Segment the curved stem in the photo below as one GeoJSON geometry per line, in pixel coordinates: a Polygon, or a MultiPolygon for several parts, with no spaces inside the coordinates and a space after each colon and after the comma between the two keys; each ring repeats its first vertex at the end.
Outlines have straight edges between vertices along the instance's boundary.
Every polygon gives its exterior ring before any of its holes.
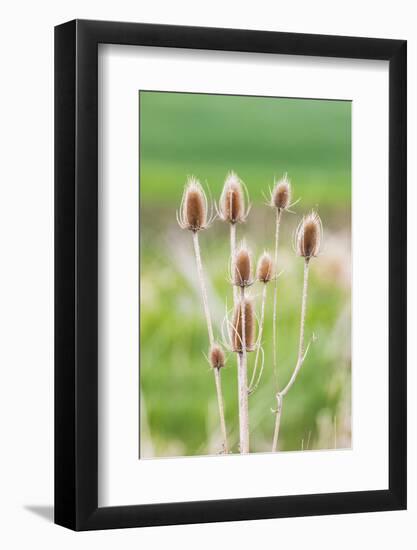
{"type": "Polygon", "coordinates": [[[294,383],[296,378],[303,363],[305,357],[304,350],[304,336],[305,320],[307,300],[308,285],[309,265],[309,259],[305,259],[304,270],[304,278],[303,289],[302,304],[300,326],[299,346],[298,355],[296,366],[291,377],[289,381],[283,390],[279,392],[282,397],[286,395],[294,383]]]}
{"type": "Polygon", "coordinates": [[[198,232],[193,232],[193,238],[194,248],[197,266],[198,275],[202,297],[204,313],[205,313],[207,327],[209,339],[210,347],[214,344],[214,338],[211,317],[208,303],[208,299],[206,286],[204,276],[204,272],[202,263],[199,243],[198,232]]]}
{"type": "Polygon", "coordinates": [[[252,374],[251,379],[249,386],[249,393],[253,393],[254,390],[259,382],[259,378],[255,386],[254,385],[255,378],[257,370],[260,349],[261,347],[263,331],[264,321],[265,306],[267,290],[267,284],[264,283],[262,295],[261,310],[261,316],[259,326],[259,330],[258,343],[256,351],[255,363],[252,374]]]}
{"type": "MultiPolygon", "coordinates": [[[[276,327],[277,309],[277,293],[278,277],[275,277],[274,295],[273,308],[273,368],[276,386],[278,390],[278,382],[277,359],[277,331],[276,327]]],[[[276,212],[275,240],[274,265],[275,267],[275,271],[277,274],[278,255],[279,235],[281,216],[281,209],[277,209],[276,212]]]]}
{"type": "Polygon", "coordinates": [[[299,344],[297,362],[291,377],[284,389],[278,392],[276,396],[277,397],[278,405],[276,415],[272,452],[275,452],[277,448],[283,399],[294,383],[304,361],[306,354],[304,351],[304,334],[308,287],[309,263],[309,258],[305,258],[304,269],[303,291],[302,298],[301,312],[300,327],[299,344]]]}
{"type": "MultiPolygon", "coordinates": [[[[193,241],[197,267],[198,276],[200,284],[204,312],[206,320],[210,349],[214,344],[214,337],[208,299],[207,291],[206,287],[199,243],[198,232],[193,232],[193,241]]],[[[220,373],[218,369],[214,368],[214,373],[218,405],[223,441],[223,447],[226,453],[228,452],[227,435],[224,411],[224,405],[221,387],[220,373]]]]}

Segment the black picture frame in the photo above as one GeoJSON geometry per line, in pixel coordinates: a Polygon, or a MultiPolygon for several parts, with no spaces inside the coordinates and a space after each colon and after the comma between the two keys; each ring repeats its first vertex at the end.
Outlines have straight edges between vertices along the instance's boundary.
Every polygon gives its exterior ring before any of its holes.
{"type": "Polygon", "coordinates": [[[406,174],[406,41],[229,29],[188,27],[97,21],[74,20],[55,27],[55,523],[76,530],[85,530],[286,517],[406,509],[406,174]],[[389,61],[389,488],[385,490],[254,498],[112,507],[98,507],[98,284],[98,45],[107,43],[211,50],[232,51],[380,60],[389,61]]]}

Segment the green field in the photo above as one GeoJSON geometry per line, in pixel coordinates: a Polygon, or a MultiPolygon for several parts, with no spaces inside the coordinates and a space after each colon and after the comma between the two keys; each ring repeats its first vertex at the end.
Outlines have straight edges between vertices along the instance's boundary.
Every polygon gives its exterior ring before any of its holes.
{"type": "MultiPolygon", "coordinates": [[[[207,337],[196,274],[191,234],[178,228],[175,217],[187,176],[196,175],[218,201],[227,171],[234,170],[246,183],[253,206],[247,223],[238,226],[238,239],[245,237],[256,258],[266,247],[272,251],[274,234],[274,214],[262,198],[276,178],[287,172],[293,186],[294,199],[301,198],[294,208],[295,214],[286,213],[283,220],[278,270],[283,271],[278,283],[278,352],[280,385],[287,383],[296,360],[303,263],[292,251],[292,234],[301,216],[313,208],[318,209],[324,224],[324,245],[322,255],[311,262],[311,277],[306,326],[306,339],[316,336],[298,379],[286,398],[282,418],[279,448],[283,450],[330,448],[350,446],[350,284],[351,106],[349,102],[141,92],[140,101],[141,328],[140,335],[141,431],[141,457],[191,455],[215,453],[221,448],[213,375],[203,355],[207,350],[207,337]]],[[[217,219],[210,229],[201,233],[202,252],[207,274],[212,312],[218,338],[226,304],[232,304],[232,291],[227,279],[229,252],[228,226],[217,219]]],[[[272,410],[275,405],[272,372],[272,285],[269,291],[263,342],[266,360],[262,383],[250,400],[251,451],[270,451],[274,421],[272,410]]],[[[222,376],[230,443],[236,453],[238,436],[236,359],[231,353],[222,376]]],[[[253,285],[252,295],[259,296],[260,285],[253,285]]]]}

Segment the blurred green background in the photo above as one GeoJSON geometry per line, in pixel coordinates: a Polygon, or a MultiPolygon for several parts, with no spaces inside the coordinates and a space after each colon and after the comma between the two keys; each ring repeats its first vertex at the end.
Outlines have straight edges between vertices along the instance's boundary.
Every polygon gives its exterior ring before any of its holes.
{"type": "MultiPolygon", "coordinates": [[[[306,341],[316,336],[297,381],[285,399],[281,423],[279,450],[350,448],[351,383],[350,324],[351,259],[350,254],[351,193],[351,102],[336,101],[154,92],[140,92],[140,290],[141,294],[140,339],[140,457],[216,454],[221,444],[214,379],[202,352],[207,353],[207,336],[196,273],[191,234],[178,228],[175,217],[187,176],[194,175],[209,188],[214,199],[218,200],[227,173],[233,169],[247,185],[253,206],[247,222],[238,226],[238,241],[244,236],[256,259],[265,248],[273,252],[274,234],[274,212],[266,206],[264,197],[276,178],[287,172],[292,183],[295,214],[285,213],[282,222],[278,271],[284,270],[278,282],[278,374],[281,388],[288,380],[296,362],[302,285],[303,261],[292,251],[292,235],[301,215],[316,207],[323,221],[324,235],[322,254],[311,263],[306,329],[306,341]]],[[[217,219],[210,229],[199,234],[216,334],[219,338],[226,302],[232,304],[232,292],[227,280],[229,256],[229,226],[217,219]]],[[[271,449],[274,423],[275,392],[272,369],[272,306],[273,288],[269,285],[264,334],[265,368],[259,388],[250,398],[251,452],[265,452],[271,449]]],[[[231,353],[222,375],[229,441],[233,453],[238,451],[238,423],[236,358],[231,353]]],[[[251,289],[259,309],[261,287],[256,283],[251,289]]],[[[250,354],[249,369],[253,365],[254,354],[250,354]]]]}

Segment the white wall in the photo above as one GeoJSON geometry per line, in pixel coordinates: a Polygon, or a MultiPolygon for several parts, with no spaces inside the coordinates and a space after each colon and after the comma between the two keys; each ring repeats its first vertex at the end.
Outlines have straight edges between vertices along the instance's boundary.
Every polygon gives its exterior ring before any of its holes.
{"type": "MultiPolygon", "coordinates": [[[[36,2],[8,2],[1,10],[0,121],[1,151],[0,159],[0,369],[0,516],[1,520],[0,543],[4,548],[44,547],[48,549],[98,546],[103,549],[117,546],[125,548],[222,548],[239,544],[242,549],[261,545],[271,547],[350,548],[370,542],[381,550],[399,545],[410,549],[416,539],[417,504],[416,479],[416,372],[416,284],[409,288],[409,479],[409,511],[405,512],[262,521],[226,524],[168,527],[76,534],[53,525],[45,516],[50,517],[53,491],[53,133],[53,26],[75,17],[84,18],[265,29],[287,31],[403,38],[409,40],[409,205],[416,205],[416,157],[417,27],[412,1],[385,2],[306,0],[282,3],[259,0],[255,2],[212,0],[205,2],[152,0],[148,2],[82,0],[62,1],[40,0],[36,2]]],[[[409,225],[409,280],[416,281],[415,245],[417,217],[411,210],[409,225]]]]}

